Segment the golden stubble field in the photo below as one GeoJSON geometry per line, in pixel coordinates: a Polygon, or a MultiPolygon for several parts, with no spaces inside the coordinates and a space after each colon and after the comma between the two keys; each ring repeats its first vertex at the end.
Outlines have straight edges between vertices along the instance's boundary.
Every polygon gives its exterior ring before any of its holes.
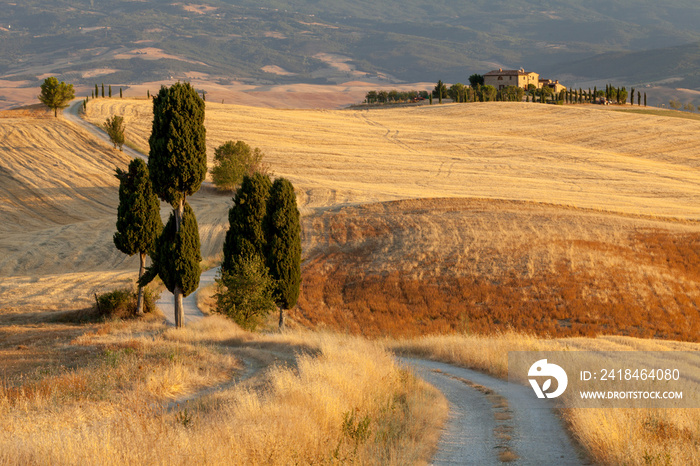
{"type": "MultiPolygon", "coordinates": [[[[262,149],[275,174],[289,178],[296,186],[303,215],[305,275],[301,304],[295,317],[308,325],[341,328],[370,335],[534,326],[538,332],[568,335],[618,331],[617,317],[631,306],[642,314],[624,323],[624,334],[687,338],[698,318],[698,272],[694,252],[699,232],[698,121],[607,111],[594,107],[559,107],[528,104],[470,104],[367,110],[279,110],[207,103],[208,155],[224,141],[241,139],[262,149]],[[664,322],[665,329],[649,328],[648,322],[664,322]]],[[[136,258],[125,258],[111,243],[117,206],[117,181],[112,175],[115,166],[126,166],[127,158],[60,119],[13,117],[5,112],[0,133],[7,156],[2,162],[3,199],[0,266],[2,307],[45,309],[88,306],[94,292],[130,282],[136,275],[136,258]]],[[[221,249],[231,197],[206,186],[190,200],[198,216],[205,258],[214,259],[221,249]]],[[[98,99],[89,103],[86,118],[98,124],[115,113],[125,116],[129,143],[147,149],[152,115],[150,103],[144,100],[98,99]]]]}
{"type": "MultiPolygon", "coordinates": [[[[226,140],[243,140],[262,149],[275,172],[291,179],[302,195],[302,204],[322,207],[348,202],[358,203],[410,198],[473,197],[532,201],[667,217],[700,219],[700,190],[698,121],[605,111],[595,107],[563,107],[510,103],[431,106],[369,110],[280,110],[208,103],[206,120],[209,155],[226,140]]],[[[151,120],[151,104],[143,100],[97,99],[88,106],[87,119],[98,124],[114,114],[125,116],[128,141],[147,149],[151,120]]]]}

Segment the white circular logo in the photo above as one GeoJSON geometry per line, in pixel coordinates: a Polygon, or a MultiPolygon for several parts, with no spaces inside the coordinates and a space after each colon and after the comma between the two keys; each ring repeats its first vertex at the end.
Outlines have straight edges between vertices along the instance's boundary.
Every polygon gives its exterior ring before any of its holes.
{"type": "Polygon", "coordinates": [[[559,365],[547,363],[547,359],[543,359],[534,363],[530,368],[528,373],[528,377],[550,377],[543,382],[541,387],[536,379],[529,378],[529,381],[538,398],[555,398],[563,394],[566,389],[568,382],[568,378],[566,373],[559,365]],[[546,392],[551,388],[552,377],[557,380],[557,387],[555,391],[551,393],[546,392]]]}

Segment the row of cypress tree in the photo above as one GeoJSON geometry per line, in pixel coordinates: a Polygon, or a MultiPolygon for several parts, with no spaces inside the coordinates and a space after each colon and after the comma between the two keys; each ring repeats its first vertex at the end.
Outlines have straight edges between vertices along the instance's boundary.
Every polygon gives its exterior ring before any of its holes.
{"type": "Polygon", "coordinates": [[[221,312],[242,317],[236,320],[243,326],[253,328],[275,302],[279,309],[279,328],[284,329],[284,310],[294,307],[299,297],[301,277],[301,227],[293,185],[287,179],[277,178],[273,183],[267,175],[256,173],[251,176],[245,176],[233,199],[233,205],[229,212],[229,227],[224,244],[224,254],[219,285],[229,290],[235,286],[249,288],[249,298],[257,298],[254,306],[240,297],[236,299],[218,292],[217,302],[221,312]],[[246,282],[239,279],[244,275],[250,276],[246,282]]]}
{"type": "MultiPolygon", "coordinates": [[[[205,104],[189,83],[177,83],[168,88],[164,86],[153,100],[153,120],[148,165],[138,158],[131,162],[128,171],[116,170],[120,182],[117,230],[113,239],[117,248],[127,254],[140,256],[139,289],[136,312],[141,313],[143,309],[143,288],[158,275],[174,297],[176,327],[184,325],[183,299],[199,287],[201,255],[197,219],[186,199],[198,191],[206,175],[207,169],[204,120],[205,104]],[[158,198],[172,205],[173,210],[166,225],[162,225],[158,198]],[[145,269],[145,254],[151,254],[152,265],[145,269]]],[[[275,302],[281,307],[279,325],[283,325],[283,309],[294,306],[299,295],[301,250],[299,214],[293,187],[289,181],[281,178],[272,183],[267,176],[257,174],[246,178],[236,194],[229,216],[230,227],[226,237],[221,275],[223,283],[235,273],[242,261],[257,258],[269,271],[273,286],[269,287],[275,302]]]]}

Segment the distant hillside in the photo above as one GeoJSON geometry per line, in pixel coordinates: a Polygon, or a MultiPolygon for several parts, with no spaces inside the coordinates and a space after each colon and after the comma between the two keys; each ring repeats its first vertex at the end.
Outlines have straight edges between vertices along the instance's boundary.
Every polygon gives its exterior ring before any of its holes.
{"type": "MultiPolygon", "coordinates": [[[[457,5],[450,0],[366,0],[322,2],[315,0],[241,0],[236,2],[205,0],[195,3],[174,3],[170,1],[30,0],[4,4],[0,12],[0,80],[23,81],[35,87],[40,77],[50,73],[75,83],[91,84],[95,82],[135,83],[185,77],[188,72],[198,72],[225,83],[232,80],[277,83],[293,82],[330,83],[361,79],[383,82],[464,81],[471,72],[484,72],[497,66],[525,67],[557,74],[562,63],[573,63],[602,53],[631,52],[677,46],[700,41],[700,5],[690,0],[670,0],[666,2],[620,0],[581,2],[479,0],[457,5]]],[[[611,77],[603,63],[600,70],[569,66],[565,70],[611,77]]],[[[662,79],[665,69],[650,65],[644,79],[655,81],[662,79]]]]}
{"type": "Polygon", "coordinates": [[[674,87],[687,88],[700,88],[700,42],[690,44],[635,52],[610,52],[559,66],[558,69],[563,73],[593,79],[604,79],[612,76],[630,83],[673,83],[674,87]]]}

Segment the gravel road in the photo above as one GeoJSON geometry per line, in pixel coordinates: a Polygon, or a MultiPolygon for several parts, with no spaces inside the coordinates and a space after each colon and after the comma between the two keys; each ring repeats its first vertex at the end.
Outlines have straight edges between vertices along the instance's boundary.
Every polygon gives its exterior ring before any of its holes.
{"type": "Polygon", "coordinates": [[[437,465],[503,465],[498,456],[508,450],[519,457],[508,463],[516,465],[583,465],[591,463],[584,460],[568,436],[560,420],[551,410],[534,406],[532,388],[514,384],[471,370],[433,361],[401,358],[402,363],[413,368],[416,374],[436,387],[443,393],[450,403],[450,414],[445,431],[441,437],[433,463],[437,465]],[[493,402],[482,392],[469,386],[459,379],[464,379],[489,389],[507,400],[508,409],[494,410],[493,402]],[[494,412],[508,412],[510,419],[497,420],[494,412]]]}
{"type": "MultiPolygon", "coordinates": [[[[105,142],[111,146],[113,146],[106,132],[97,126],[80,118],[79,112],[83,101],[80,99],[75,99],[63,113],[64,118],[69,121],[78,125],[97,138],[105,142]]],[[[140,158],[145,161],[149,160],[147,156],[127,146],[123,146],[123,152],[128,155],[134,158],[140,158]]]]}

